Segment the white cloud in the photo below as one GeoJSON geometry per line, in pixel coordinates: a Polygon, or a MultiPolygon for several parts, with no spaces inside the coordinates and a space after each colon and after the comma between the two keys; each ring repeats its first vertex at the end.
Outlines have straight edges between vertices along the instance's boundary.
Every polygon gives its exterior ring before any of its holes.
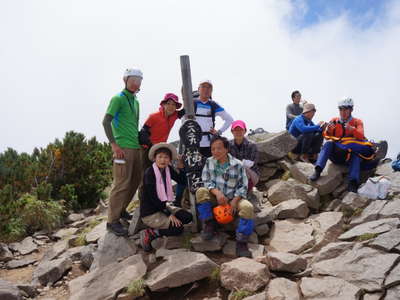
{"type": "MultiPolygon", "coordinates": [[[[215,84],[214,98],[219,102],[236,118],[246,120],[250,128],[262,127],[269,131],[277,131],[284,128],[284,107],[290,100],[290,92],[295,89],[301,90],[304,97],[318,106],[317,118],[326,120],[337,115],[336,102],[343,95],[352,96],[357,104],[354,115],[364,120],[367,137],[374,139],[388,138],[392,157],[400,148],[400,142],[397,134],[399,109],[398,92],[400,61],[400,4],[393,1],[388,6],[387,14],[365,31],[353,26],[346,15],[303,29],[294,28],[288,20],[296,13],[290,1],[196,1],[192,0],[134,1],[32,1],[7,0],[0,3],[0,38],[0,101],[2,109],[0,151],[8,147],[30,152],[35,146],[43,146],[71,129],[105,140],[101,122],[110,98],[122,88],[121,76],[124,68],[134,65],[143,68],[144,78],[141,94],[141,124],[148,114],[156,110],[163,95],[167,92],[179,93],[181,83],[179,55],[189,54],[191,59],[193,86],[202,78],[210,78],[215,84]]],[[[171,136],[171,140],[178,138],[176,125],[171,136]]]]}

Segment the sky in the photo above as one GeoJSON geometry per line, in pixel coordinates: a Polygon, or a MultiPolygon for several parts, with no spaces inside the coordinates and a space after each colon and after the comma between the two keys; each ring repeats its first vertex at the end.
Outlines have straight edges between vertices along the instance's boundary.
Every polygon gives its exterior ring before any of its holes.
{"type": "MultiPolygon", "coordinates": [[[[400,150],[400,141],[398,133],[400,108],[398,99],[400,78],[400,0],[250,0],[246,1],[232,0],[152,0],[147,1],[63,0],[1,0],[0,5],[0,101],[2,115],[0,119],[0,153],[9,147],[30,153],[34,147],[43,147],[71,130],[82,132],[88,137],[96,136],[100,141],[107,141],[101,123],[111,97],[123,89],[122,74],[127,67],[138,67],[145,73],[139,97],[140,105],[140,127],[149,114],[158,110],[159,103],[165,93],[174,92],[180,96],[181,78],[179,56],[189,54],[194,88],[201,79],[210,79],[214,85],[213,98],[236,119],[244,120],[250,128],[261,127],[270,132],[278,132],[285,128],[285,106],[291,102],[290,95],[293,90],[300,90],[304,99],[315,104],[318,111],[313,121],[327,120],[338,115],[337,101],[344,96],[352,97],[355,103],[354,116],[363,119],[366,136],[375,141],[386,139],[389,143],[389,156],[394,157],[400,150]]],[[[170,142],[178,138],[179,122],[171,131],[170,142]]]]}

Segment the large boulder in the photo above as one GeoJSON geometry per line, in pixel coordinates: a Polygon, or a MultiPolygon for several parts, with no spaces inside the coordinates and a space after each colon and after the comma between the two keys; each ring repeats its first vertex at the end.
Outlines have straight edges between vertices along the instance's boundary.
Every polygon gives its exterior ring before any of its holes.
{"type": "Polygon", "coordinates": [[[38,248],[37,244],[35,242],[34,244],[33,238],[29,236],[30,237],[27,237],[23,240],[21,242],[15,243],[10,244],[9,247],[12,251],[17,252],[18,252],[22,255],[26,255],[31,253],[37,250],[38,248]]]}
{"type": "Polygon", "coordinates": [[[289,218],[302,219],[306,218],[309,214],[309,207],[308,209],[307,203],[300,199],[293,199],[279,203],[275,208],[274,211],[278,219],[287,219],[289,218]]]}
{"type": "Polygon", "coordinates": [[[48,284],[53,284],[63,277],[66,272],[72,268],[72,260],[68,258],[60,258],[54,260],[42,262],[35,270],[33,274],[33,282],[36,284],[40,284],[44,286],[48,284]]]}
{"type": "Polygon", "coordinates": [[[368,198],[363,197],[357,193],[350,192],[345,195],[342,201],[342,209],[351,210],[349,211],[354,211],[358,209],[361,209],[369,205],[372,200],[368,198]]]}
{"type": "Polygon", "coordinates": [[[145,264],[141,255],[134,255],[120,262],[116,262],[109,264],[103,268],[95,270],[73,280],[69,283],[70,295],[70,300],[109,300],[116,299],[116,295],[131,283],[142,279],[147,270],[146,264],[145,264]]]}
{"type": "Polygon", "coordinates": [[[314,229],[313,235],[316,242],[311,251],[316,251],[320,249],[324,246],[336,240],[343,231],[344,218],[343,213],[339,212],[325,212],[310,216],[306,222],[310,224],[314,229]]]}
{"type": "Polygon", "coordinates": [[[387,288],[398,285],[400,284],[400,264],[397,264],[390,272],[387,276],[384,282],[385,287],[387,288]]]}
{"type": "Polygon", "coordinates": [[[31,258],[21,258],[23,259],[9,261],[6,265],[7,269],[14,269],[24,267],[34,263],[38,260],[37,259],[31,258]]]}
{"type": "Polygon", "coordinates": [[[316,263],[320,261],[331,259],[332,259],[340,255],[340,254],[353,248],[354,244],[353,242],[333,242],[335,243],[330,243],[325,246],[316,254],[314,256],[312,260],[312,263],[316,263]]]}
{"type": "Polygon", "coordinates": [[[151,271],[148,275],[146,280],[146,284],[151,291],[157,291],[166,288],[171,288],[181,286],[208,277],[217,267],[217,265],[203,254],[194,252],[182,252],[176,254],[167,256],[166,261],[151,271]]]}
{"type": "Polygon", "coordinates": [[[9,249],[7,245],[3,243],[0,243],[0,262],[7,262],[13,259],[13,255],[11,251],[9,249]]]}
{"type": "Polygon", "coordinates": [[[395,264],[399,260],[400,256],[396,254],[385,253],[375,249],[367,247],[363,247],[362,244],[356,244],[351,250],[343,251],[339,256],[313,264],[312,269],[313,275],[332,276],[343,279],[369,292],[373,292],[382,290],[384,286],[384,281],[386,276],[395,264]]]}
{"type": "Polygon", "coordinates": [[[387,290],[385,297],[384,296],[383,300],[397,300],[399,299],[400,291],[400,286],[395,286],[387,290]]]}
{"type": "Polygon", "coordinates": [[[307,260],[295,254],[280,252],[268,252],[269,269],[272,271],[285,272],[293,273],[297,273],[301,272],[305,270],[307,266],[307,260]]]}
{"type": "Polygon", "coordinates": [[[19,289],[13,283],[0,279],[0,299],[3,300],[22,300],[23,298],[21,293],[19,289]]]}
{"type": "Polygon", "coordinates": [[[134,241],[125,237],[120,237],[108,231],[98,242],[98,249],[94,255],[94,260],[90,270],[93,270],[100,267],[104,267],[106,265],[128,257],[134,255],[137,251],[137,247],[134,241]]]}
{"type": "Polygon", "coordinates": [[[270,281],[267,288],[266,292],[267,296],[261,299],[266,300],[264,299],[272,300],[299,300],[301,299],[299,293],[298,288],[296,283],[292,281],[285,278],[275,278],[270,281]]]}
{"type": "Polygon", "coordinates": [[[52,247],[45,252],[42,258],[42,261],[49,261],[59,257],[62,254],[69,248],[68,240],[61,240],[57,242],[52,246],[52,247]]]}
{"type": "Polygon", "coordinates": [[[382,250],[389,252],[396,248],[400,243],[400,229],[394,229],[392,230],[387,232],[380,235],[369,242],[369,246],[382,250]]]}
{"type": "Polygon", "coordinates": [[[375,235],[390,231],[397,228],[400,224],[400,220],[397,218],[391,218],[387,219],[382,219],[361,224],[353,228],[339,236],[339,240],[351,240],[362,236],[371,235],[372,238],[375,235]]]}
{"type": "Polygon", "coordinates": [[[75,234],[78,230],[78,228],[70,227],[72,228],[63,228],[59,230],[54,234],[53,235],[54,238],[59,239],[63,239],[71,236],[75,234]]]}
{"type": "Polygon", "coordinates": [[[294,149],[297,144],[297,140],[290,134],[286,131],[282,131],[280,132],[266,135],[264,139],[260,140],[256,143],[259,154],[259,162],[263,163],[280,159],[287,155],[287,153],[294,149]]]}
{"type": "Polygon", "coordinates": [[[362,290],[358,287],[354,285],[349,283],[342,279],[333,277],[315,278],[310,278],[306,277],[301,279],[300,288],[305,300],[359,300],[362,294],[362,290]]]}
{"type": "Polygon", "coordinates": [[[371,221],[374,221],[378,219],[380,211],[382,210],[384,206],[388,204],[389,201],[383,200],[376,200],[371,202],[368,206],[363,209],[360,215],[353,217],[350,223],[351,226],[353,227],[357,225],[371,221]]]}
{"type": "Polygon", "coordinates": [[[310,224],[306,224],[300,220],[290,219],[286,219],[288,220],[276,221],[272,227],[270,235],[269,248],[274,251],[279,252],[286,252],[290,253],[299,254],[315,245],[315,240],[312,234],[314,229],[310,224]]]}
{"type": "Polygon", "coordinates": [[[302,162],[297,162],[294,164],[290,165],[290,172],[293,178],[303,183],[311,184],[318,189],[320,195],[326,195],[332,193],[342,182],[343,178],[341,168],[329,162],[322,173],[320,178],[316,181],[311,183],[308,178],[314,173],[315,168],[313,164],[302,162]]]}
{"type": "Polygon", "coordinates": [[[249,258],[241,257],[228,262],[221,265],[220,273],[222,286],[229,290],[244,290],[254,292],[265,286],[268,282],[270,278],[270,274],[268,269],[266,265],[255,261],[249,258]]]}
{"type": "Polygon", "coordinates": [[[285,181],[282,180],[273,185],[268,191],[268,199],[270,203],[274,206],[282,202],[286,201],[290,199],[300,199],[307,202],[308,198],[307,194],[302,186],[297,185],[291,182],[285,181]]]}

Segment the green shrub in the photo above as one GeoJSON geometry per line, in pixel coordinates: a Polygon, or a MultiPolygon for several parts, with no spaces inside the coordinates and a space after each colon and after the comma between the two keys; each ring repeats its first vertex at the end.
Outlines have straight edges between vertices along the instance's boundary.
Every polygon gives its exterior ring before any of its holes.
{"type": "Polygon", "coordinates": [[[232,295],[230,299],[233,300],[241,300],[252,295],[252,293],[248,291],[244,290],[236,290],[236,291],[232,293],[232,295]]]}
{"type": "Polygon", "coordinates": [[[131,296],[137,298],[135,297],[140,297],[144,295],[145,293],[145,288],[144,290],[145,284],[143,279],[137,279],[139,280],[132,281],[128,286],[126,289],[126,292],[131,296]]]}

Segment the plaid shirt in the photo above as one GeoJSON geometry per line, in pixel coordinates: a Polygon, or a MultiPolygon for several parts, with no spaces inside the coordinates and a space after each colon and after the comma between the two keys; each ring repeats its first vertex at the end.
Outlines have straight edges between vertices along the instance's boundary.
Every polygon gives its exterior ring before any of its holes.
{"type": "Polygon", "coordinates": [[[239,160],[249,160],[254,162],[254,164],[250,169],[260,176],[260,171],[257,164],[258,162],[258,152],[256,144],[252,143],[245,138],[244,139],[241,145],[239,146],[235,144],[234,140],[230,140],[230,149],[229,151],[231,155],[239,160]]]}
{"type": "Polygon", "coordinates": [[[248,178],[247,178],[245,170],[240,161],[228,154],[229,165],[227,167],[223,175],[219,175],[217,169],[217,161],[212,157],[208,158],[203,169],[202,174],[202,180],[205,186],[208,190],[215,189],[213,188],[220,190],[228,199],[232,199],[238,196],[242,198],[246,198],[247,194],[248,178]]]}

